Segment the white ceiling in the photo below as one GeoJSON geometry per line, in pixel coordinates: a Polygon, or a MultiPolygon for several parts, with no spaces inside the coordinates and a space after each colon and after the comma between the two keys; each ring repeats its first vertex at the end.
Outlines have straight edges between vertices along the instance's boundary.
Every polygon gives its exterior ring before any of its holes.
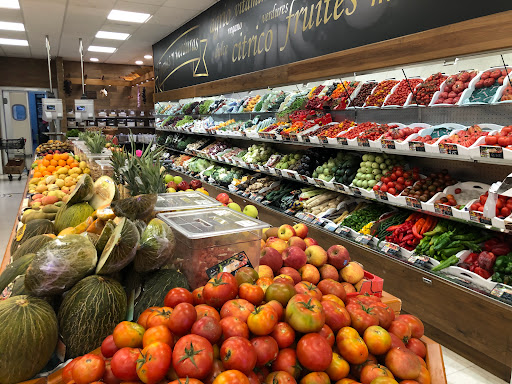
{"type": "Polygon", "coordinates": [[[101,62],[117,64],[134,64],[136,60],[143,60],[145,65],[152,65],[152,60],[144,59],[144,55],[152,55],[152,45],[188,21],[214,4],[218,0],[19,0],[20,9],[0,9],[0,21],[24,23],[26,32],[6,31],[0,30],[0,38],[27,39],[29,43],[28,47],[0,45],[0,56],[35,58],[46,58],[45,36],[49,35],[52,57],[60,56],[67,60],[80,60],[78,38],[83,38],[85,61],[94,56],[101,62]],[[114,21],[106,19],[112,9],[136,12],[149,13],[153,16],[145,23],[140,24],[114,21]],[[124,41],[94,38],[98,30],[129,33],[130,37],[124,41]],[[86,51],[89,45],[114,47],[118,50],[112,54],[86,51]]]}

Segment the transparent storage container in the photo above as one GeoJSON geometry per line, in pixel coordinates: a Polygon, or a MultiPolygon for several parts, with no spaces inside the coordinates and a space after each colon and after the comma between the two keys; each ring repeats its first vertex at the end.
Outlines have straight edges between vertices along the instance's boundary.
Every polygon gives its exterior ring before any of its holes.
{"type": "Polygon", "coordinates": [[[113,177],[114,173],[114,168],[113,170],[112,162],[109,160],[103,160],[97,159],[99,160],[91,161],[90,163],[91,177],[95,180],[99,178],[101,176],[106,176],[113,177]]]}
{"type": "Polygon", "coordinates": [[[262,230],[270,225],[225,207],[187,211],[183,212],[160,213],[156,216],[171,226],[176,237],[177,245],[173,263],[176,268],[182,271],[188,280],[190,287],[194,289],[205,284],[208,280],[207,269],[243,251],[248,257],[253,267],[257,268],[259,264],[262,230]]]}
{"type": "Polygon", "coordinates": [[[222,203],[208,196],[203,193],[194,191],[192,192],[187,192],[163,193],[157,195],[157,200],[154,211],[159,212],[165,212],[183,210],[200,209],[222,207],[222,203]]]}

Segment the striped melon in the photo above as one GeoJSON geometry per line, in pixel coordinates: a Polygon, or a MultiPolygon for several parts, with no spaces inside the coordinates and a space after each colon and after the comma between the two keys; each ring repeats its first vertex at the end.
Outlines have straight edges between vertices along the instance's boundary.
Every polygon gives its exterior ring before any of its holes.
{"type": "Polygon", "coordinates": [[[34,253],[30,253],[25,255],[10,263],[0,275],[0,293],[12,282],[13,282],[16,277],[25,273],[28,267],[32,261],[35,255],[34,253]]]}
{"type": "Polygon", "coordinates": [[[73,191],[69,196],[67,203],[68,207],[75,204],[84,202],[90,200],[93,196],[94,190],[93,185],[93,180],[89,174],[82,174],[79,178],[77,183],[73,191]]]}
{"type": "Polygon", "coordinates": [[[139,248],[137,251],[134,262],[136,272],[147,272],[159,269],[161,267],[171,260],[175,250],[176,242],[174,235],[171,229],[166,223],[159,219],[152,219],[144,231],[141,238],[139,248]]]}
{"type": "Polygon", "coordinates": [[[43,300],[29,296],[15,296],[0,302],[0,384],[11,384],[30,379],[46,365],[51,357],[58,341],[58,332],[57,319],[55,313],[49,304],[43,300]]]}
{"type": "Polygon", "coordinates": [[[117,217],[125,217],[129,218],[133,220],[138,219],[143,220],[147,218],[152,213],[157,200],[157,194],[146,194],[127,198],[120,200],[114,201],[110,204],[113,210],[117,217]]]}
{"type": "Polygon", "coordinates": [[[87,353],[99,347],[105,337],[112,333],[115,326],[125,318],[127,307],[127,297],[120,283],[113,279],[104,276],[92,275],[83,279],[74,286],[65,296],[58,312],[59,329],[63,342],[66,346],[66,358],[73,358],[87,353]]]}
{"type": "Polygon", "coordinates": [[[138,244],[140,238],[139,233],[134,223],[125,217],[120,219],[120,220],[105,246],[96,268],[96,274],[109,274],[120,270],[130,263],[134,258],[137,250],[138,244]]]}
{"type": "Polygon", "coordinates": [[[80,235],[65,235],[57,238],[53,241],[46,244],[38,251],[27,271],[25,277],[25,285],[29,292],[37,296],[45,296],[63,293],[95,269],[97,261],[97,253],[93,244],[86,238],[80,235]]]}
{"type": "Polygon", "coordinates": [[[17,232],[15,237],[12,242],[10,250],[11,256],[15,253],[19,246],[33,237],[38,235],[47,234],[54,234],[55,232],[54,224],[50,220],[44,219],[37,219],[29,222],[20,227],[17,232]]]}
{"type": "Polygon", "coordinates": [[[55,229],[56,233],[60,233],[63,230],[70,227],[75,227],[80,224],[84,222],[89,216],[91,216],[94,210],[87,202],[71,205],[67,204],[61,207],[58,212],[55,219],[55,229]]]}
{"type": "Polygon", "coordinates": [[[114,224],[113,220],[109,220],[105,225],[95,245],[98,252],[100,254],[102,253],[104,248],[113,232],[115,228],[115,224],[114,224]]]}
{"type": "Polygon", "coordinates": [[[42,246],[49,242],[53,240],[51,236],[45,235],[37,235],[24,242],[23,244],[19,246],[15,253],[11,255],[13,261],[15,261],[26,254],[30,253],[34,253],[38,251],[42,246]]]}

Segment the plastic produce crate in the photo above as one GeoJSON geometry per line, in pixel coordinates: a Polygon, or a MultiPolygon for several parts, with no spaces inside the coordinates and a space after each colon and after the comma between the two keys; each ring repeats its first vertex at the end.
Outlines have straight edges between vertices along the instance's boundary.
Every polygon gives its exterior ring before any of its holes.
{"type": "Polygon", "coordinates": [[[175,234],[177,242],[177,257],[173,262],[174,266],[182,271],[193,289],[205,284],[209,280],[205,270],[241,252],[245,252],[254,268],[259,265],[261,246],[262,229],[271,226],[266,223],[230,209],[222,207],[216,208],[176,212],[161,213],[156,216],[170,225],[175,234]]]}
{"type": "Polygon", "coordinates": [[[179,211],[183,210],[200,209],[222,207],[222,203],[208,196],[203,193],[194,191],[195,192],[186,192],[166,193],[158,194],[154,211],[160,212],[179,211]]]}

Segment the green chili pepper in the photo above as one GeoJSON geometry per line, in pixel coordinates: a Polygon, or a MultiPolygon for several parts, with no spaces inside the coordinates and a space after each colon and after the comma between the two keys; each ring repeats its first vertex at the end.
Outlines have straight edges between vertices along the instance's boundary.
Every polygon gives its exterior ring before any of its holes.
{"type": "Polygon", "coordinates": [[[438,271],[444,269],[457,263],[459,259],[454,255],[443,261],[438,265],[436,267],[432,268],[432,271],[438,271]]]}

